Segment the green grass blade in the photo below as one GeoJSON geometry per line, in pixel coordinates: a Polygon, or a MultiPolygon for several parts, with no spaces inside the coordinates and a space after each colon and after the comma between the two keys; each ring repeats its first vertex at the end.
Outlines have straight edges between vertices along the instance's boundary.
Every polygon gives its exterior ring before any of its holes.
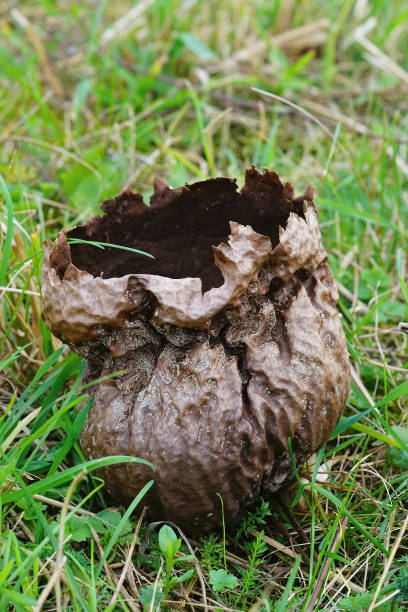
{"type": "MultiPolygon", "coordinates": [[[[36,494],[44,494],[51,489],[57,488],[64,484],[71,481],[71,479],[84,469],[90,472],[109,465],[114,465],[127,462],[132,463],[141,463],[148,466],[153,470],[153,465],[146,460],[137,458],[130,456],[110,456],[85,462],[62,471],[26,486],[26,494],[32,495],[36,494]]],[[[24,496],[24,492],[21,490],[6,492],[3,496],[3,504],[11,503],[20,499],[24,496]]]]}
{"type": "Polygon", "coordinates": [[[290,597],[294,582],[298,572],[301,561],[300,555],[296,557],[296,558],[291,570],[291,572],[285,586],[285,589],[276,605],[274,612],[287,612],[288,608],[288,602],[290,597]]]}
{"type": "Polygon", "coordinates": [[[129,506],[118,524],[113,532],[111,537],[105,549],[103,557],[101,558],[96,571],[96,578],[100,575],[101,570],[119,536],[124,525],[133,512],[136,507],[144,496],[155,482],[152,480],[145,485],[132,502],[129,506]]]}
{"type": "Polygon", "coordinates": [[[115,244],[111,243],[107,243],[98,241],[94,241],[78,239],[69,238],[68,241],[69,244],[82,244],[94,246],[98,248],[104,249],[106,247],[127,251],[138,254],[143,255],[150,258],[155,259],[154,256],[144,251],[133,248],[115,244]]]}
{"type": "Polygon", "coordinates": [[[8,274],[8,265],[12,258],[12,245],[14,220],[14,214],[13,203],[7,186],[2,175],[0,173],[0,186],[5,202],[7,213],[7,227],[5,239],[2,245],[0,263],[0,285],[4,285],[8,274]]]}

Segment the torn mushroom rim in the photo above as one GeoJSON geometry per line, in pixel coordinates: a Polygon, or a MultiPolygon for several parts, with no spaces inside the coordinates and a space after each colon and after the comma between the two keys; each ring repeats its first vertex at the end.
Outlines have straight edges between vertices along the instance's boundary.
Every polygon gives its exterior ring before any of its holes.
{"type": "MultiPolygon", "coordinates": [[[[261,294],[267,293],[271,279],[286,282],[298,269],[304,269],[309,275],[327,257],[322,245],[314,203],[308,198],[313,195],[311,187],[299,198],[291,201],[298,209],[285,215],[286,227],[278,226],[278,238],[273,245],[270,238],[258,233],[249,225],[229,221],[230,229],[228,244],[222,243],[212,248],[213,254],[212,263],[221,275],[221,285],[204,290],[201,277],[172,278],[153,274],[130,273],[124,276],[109,278],[96,277],[87,271],[78,269],[71,261],[71,251],[65,232],[60,232],[54,244],[47,242],[43,264],[43,315],[50,329],[61,339],[75,344],[99,336],[104,327],[119,328],[127,325],[127,320],[138,312],[147,298],[157,305],[151,316],[157,324],[168,324],[201,330],[208,330],[212,320],[225,309],[239,307],[243,294],[247,291],[249,283],[262,278],[259,290],[261,294]]],[[[101,206],[109,213],[119,207],[119,214],[126,213],[128,194],[123,194],[115,199],[106,202],[101,206]]],[[[275,173],[265,173],[280,189],[281,193],[287,193],[288,187],[281,184],[275,173]]],[[[182,190],[174,190],[166,189],[176,200],[182,190]]],[[[147,210],[139,194],[130,194],[141,200],[142,212],[147,210]]],[[[90,222],[101,222],[106,216],[96,217],[90,222]]],[[[163,208],[163,202],[156,203],[157,209],[163,208]]],[[[290,202],[285,198],[285,209],[289,208],[290,202]]],[[[255,171],[256,180],[264,178],[255,171]]],[[[212,185],[219,179],[212,179],[212,185]]]]}
{"type": "MultiPolygon", "coordinates": [[[[304,217],[304,199],[311,199],[312,191],[309,187],[303,196],[293,199],[293,189],[289,184],[283,185],[275,173],[266,171],[263,176],[256,172],[253,184],[247,182],[239,193],[235,180],[224,178],[212,179],[172,190],[163,181],[155,182],[155,191],[150,201],[150,206],[146,206],[141,195],[129,191],[103,203],[101,207],[107,213],[103,216],[96,216],[84,225],[76,227],[67,233],[68,238],[106,242],[142,250],[154,256],[153,261],[133,253],[106,248],[102,250],[90,245],[78,244],[70,245],[71,261],[77,268],[104,279],[121,277],[131,274],[150,274],[174,279],[187,278],[201,278],[204,293],[209,289],[221,286],[224,280],[219,268],[214,260],[213,245],[220,247],[230,238],[229,224],[231,220],[243,226],[250,226],[255,233],[269,238],[273,249],[279,244],[280,227],[285,228],[291,212],[304,217]]],[[[63,268],[58,274],[63,278],[63,268]]]]}

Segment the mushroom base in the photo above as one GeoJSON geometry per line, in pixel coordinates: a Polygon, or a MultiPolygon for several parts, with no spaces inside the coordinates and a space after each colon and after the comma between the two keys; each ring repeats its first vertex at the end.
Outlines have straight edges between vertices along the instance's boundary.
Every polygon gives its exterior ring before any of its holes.
{"type": "MultiPolygon", "coordinates": [[[[173,520],[190,532],[208,530],[221,524],[221,509],[218,494],[222,496],[226,521],[230,522],[264,491],[274,492],[294,477],[288,442],[291,437],[295,463],[300,466],[327,440],[339,417],[348,394],[348,360],[336,307],[336,296],[328,264],[324,261],[310,278],[298,272],[284,285],[261,296],[247,293],[241,304],[246,314],[231,313],[210,333],[171,326],[158,326],[151,323],[151,303],[126,329],[106,334],[100,339],[74,348],[85,357],[97,355],[97,360],[89,359],[87,381],[125,368],[126,374],[98,385],[93,392],[94,401],[81,437],[82,448],[89,459],[114,454],[129,454],[149,460],[155,467],[155,484],[146,498],[151,520],[173,520]]],[[[112,499],[129,504],[152,476],[150,468],[137,464],[104,467],[100,472],[112,499]]]]}

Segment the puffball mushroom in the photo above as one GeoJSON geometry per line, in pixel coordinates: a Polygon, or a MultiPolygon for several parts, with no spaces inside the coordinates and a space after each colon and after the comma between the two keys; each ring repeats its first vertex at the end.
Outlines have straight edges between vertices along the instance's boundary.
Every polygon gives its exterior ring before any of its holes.
{"type": "MultiPolygon", "coordinates": [[[[297,199],[289,182],[283,185],[274,171],[261,174],[253,167],[247,170],[245,185],[239,193],[235,179],[217,178],[173,189],[157,179],[148,208],[139,194],[128,191],[100,205],[105,214],[58,236],[54,244],[47,241],[42,271],[44,319],[51,332],[87,360],[84,383],[124,370],[124,374],[106,379],[87,390],[93,401],[79,442],[88,460],[111,455],[131,455],[148,460],[155,466],[154,484],[145,498],[151,519],[174,521],[189,532],[204,531],[220,524],[222,516],[218,493],[222,497],[226,522],[231,522],[243,508],[266,491],[274,492],[294,476],[288,438],[296,465],[301,465],[329,439],[349,394],[350,370],[345,338],[336,308],[338,296],[322,243],[311,187],[297,199]],[[155,256],[154,260],[129,251],[68,242],[66,238],[109,243],[143,250],[155,256]]],[[[99,471],[113,500],[129,504],[153,475],[146,464],[128,463],[103,468],[99,471]]]]}

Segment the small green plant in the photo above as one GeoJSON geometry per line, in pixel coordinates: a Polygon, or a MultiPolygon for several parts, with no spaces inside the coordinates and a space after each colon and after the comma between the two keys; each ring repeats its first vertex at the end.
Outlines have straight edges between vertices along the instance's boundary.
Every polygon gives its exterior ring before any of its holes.
{"type": "Polygon", "coordinates": [[[140,592],[140,601],[143,605],[143,610],[148,611],[157,612],[161,607],[162,602],[164,598],[162,587],[159,583],[154,583],[142,588],[140,592]]]}
{"type": "MultiPolygon", "coordinates": [[[[148,548],[144,547],[135,554],[134,561],[137,567],[147,567],[155,572],[155,575],[159,571],[162,557],[158,541],[158,533],[152,531],[148,536],[148,548]]],[[[140,534],[141,540],[142,542],[146,536],[146,529],[142,526],[140,534]]]]}
{"type": "Polygon", "coordinates": [[[232,574],[228,573],[225,569],[222,568],[217,570],[211,570],[209,580],[212,587],[215,592],[219,592],[228,589],[233,589],[238,585],[238,581],[236,577],[232,574]]]}
{"type": "MultiPolygon", "coordinates": [[[[374,595],[374,589],[371,592],[363,593],[351,596],[341,599],[338,603],[338,610],[354,612],[361,612],[367,609],[373,601],[374,595]]],[[[380,612],[402,612],[403,608],[395,605],[395,599],[393,596],[392,598],[383,603],[380,607],[374,608],[380,612]]],[[[382,588],[377,596],[376,601],[379,602],[397,588],[394,583],[382,588]]]]}
{"type": "MultiPolygon", "coordinates": [[[[399,467],[403,471],[408,471],[408,451],[404,448],[398,448],[391,446],[388,451],[387,456],[389,460],[394,466],[399,467]]],[[[405,445],[408,445],[408,428],[400,426],[395,426],[391,429],[395,432],[405,445]]]]}
{"type": "MultiPolygon", "coordinates": [[[[83,542],[88,539],[92,539],[92,529],[101,536],[101,542],[103,547],[113,532],[118,526],[122,518],[122,513],[117,510],[109,509],[105,509],[92,516],[72,516],[67,523],[65,530],[67,534],[69,533],[73,542],[83,542]]],[[[128,519],[121,527],[118,533],[118,542],[123,544],[128,540],[132,538],[129,535],[133,528],[131,523],[128,519]]],[[[59,525],[59,516],[56,522],[59,525]]]]}
{"type": "Polygon", "coordinates": [[[266,517],[272,515],[269,502],[260,497],[260,502],[253,512],[249,512],[242,520],[241,524],[235,535],[235,544],[239,543],[241,539],[247,537],[247,530],[250,529],[254,530],[261,526],[264,526],[266,523],[266,517]]]}
{"type": "MultiPolygon", "coordinates": [[[[379,602],[395,591],[400,590],[395,595],[386,601],[379,607],[376,605],[375,609],[381,612],[401,612],[406,609],[408,598],[408,565],[402,567],[394,574],[393,579],[390,583],[383,587],[377,596],[375,601],[379,602]]],[[[372,602],[375,593],[375,589],[370,589],[372,591],[347,597],[340,600],[338,604],[340,610],[349,611],[358,611],[366,610],[372,602]]],[[[408,563],[408,556],[406,555],[400,559],[404,562],[408,563]]]]}
{"type": "Polygon", "coordinates": [[[397,595],[397,600],[403,601],[405,605],[408,605],[408,555],[404,555],[401,560],[407,564],[405,566],[400,568],[394,578],[393,582],[393,586],[400,591],[397,595]]]}
{"type": "Polygon", "coordinates": [[[242,572],[242,588],[238,597],[233,604],[235,608],[239,602],[243,609],[248,609],[248,604],[252,598],[251,594],[260,584],[262,573],[259,567],[264,561],[263,555],[267,552],[267,546],[263,540],[264,532],[261,531],[257,538],[245,547],[248,553],[249,562],[248,563],[248,568],[242,572]]]}
{"type": "Polygon", "coordinates": [[[146,611],[151,609],[158,610],[161,608],[162,602],[168,599],[169,594],[175,585],[188,581],[193,576],[194,570],[190,569],[179,575],[173,575],[173,571],[176,564],[180,563],[184,563],[192,559],[191,555],[183,555],[176,557],[181,545],[181,539],[177,537],[173,529],[169,525],[165,525],[160,529],[158,540],[160,550],[164,558],[165,568],[162,573],[163,578],[155,583],[143,588],[140,594],[140,600],[146,611]]]}
{"type": "Polygon", "coordinates": [[[211,532],[201,540],[201,551],[200,560],[201,564],[209,574],[213,570],[220,569],[223,565],[223,549],[218,536],[215,532],[211,532]]]}

